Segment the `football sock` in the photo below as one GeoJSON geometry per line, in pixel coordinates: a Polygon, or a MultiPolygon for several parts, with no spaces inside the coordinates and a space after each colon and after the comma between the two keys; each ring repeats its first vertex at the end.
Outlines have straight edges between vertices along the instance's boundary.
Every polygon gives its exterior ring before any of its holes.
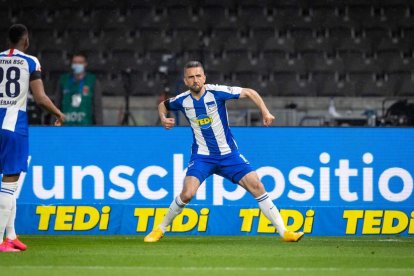
{"type": "Polygon", "coordinates": [[[0,242],[3,242],[4,232],[5,234],[5,229],[10,217],[12,210],[13,207],[14,193],[17,188],[17,182],[2,182],[1,184],[0,195],[0,242]]]}
{"type": "Polygon", "coordinates": [[[159,226],[162,231],[165,232],[168,226],[171,225],[172,222],[175,217],[180,214],[186,205],[181,199],[179,195],[173,200],[173,201],[170,205],[167,213],[159,226]]]}
{"type": "Polygon", "coordinates": [[[269,197],[267,193],[266,193],[262,195],[256,198],[256,199],[261,210],[264,215],[270,220],[273,225],[277,230],[280,236],[283,237],[286,230],[283,220],[279,212],[278,208],[274,205],[272,201],[269,197]]]}
{"type": "Polygon", "coordinates": [[[17,236],[15,231],[15,227],[16,209],[16,198],[14,194],[13,199],[13,203],[9,220],[6,226],[6,237],[9,239],[13,240],[17,238],[17,236]]]}

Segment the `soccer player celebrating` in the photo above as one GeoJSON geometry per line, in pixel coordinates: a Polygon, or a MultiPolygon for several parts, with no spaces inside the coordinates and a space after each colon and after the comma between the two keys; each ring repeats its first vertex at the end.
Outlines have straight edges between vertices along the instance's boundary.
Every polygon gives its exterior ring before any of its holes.
{"type": "Polygon", "coordinates": [[[45,93],[41,77],[41,69],[38,59],[24,53],[29,45],[29,36],[27,28],[23,25],[19,24],[14,24],[9,29],[8,36],[10,49],[0,53],[0,166],[0,173],[3,174],[0,192],[0,252],[14,252],[26,250],[27,246],[20,241],[17,237],[15,231],[14,223],[16,215],[16,199],[14,194],[17,189],[20,173],[27,170],[28,152],[28,119],[26,111],[27,103],[27,97],[30,89],[37,104],[57,117],[55,125],[60,126],[64,121],[64,115],[52,102],[45,93]],[[6,240],[2,240],[6,231],[6,240]]]}
{"type": "Polygon", "coordinates": [[[189,90],[159,104],[158,108],[161,121],[163,125],[167,130],[172,128],[175,123],[175,118],[167,118],[168,111],[182,111],[191,125],[194,138],[191,157],[181,193],[173,200],[161,224],[144,238],[144,242],[157,242],[163,237],[166,230],[173,220],[193,198],[202,182],[212,174],[218,174],[243,187],[255,197],[261,210],[277,230],[283,240],[290,242],[298,242],[305,233],[288,231],[277,208],[269,197],[257,174],[246,159],[240,154],[229,128],[225,103],[226,100],[242,98],[248,98],[254,102],[261,112],[264,126],[270,126],[275,118],[269,111],[259,94],[254,89],[205,84],[206,78],[202,64],[197,61],[190,61],[184,67],[184,82],[189,90]]]}

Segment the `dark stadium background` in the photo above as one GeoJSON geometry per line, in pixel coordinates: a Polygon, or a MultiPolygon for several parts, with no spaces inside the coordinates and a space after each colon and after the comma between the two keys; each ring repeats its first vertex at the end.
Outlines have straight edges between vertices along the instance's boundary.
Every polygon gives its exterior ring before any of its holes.
{"type": "MultiPolygon", "coordinates": [[[[126,95],[130,99],[132,119],[128,124],[149,125],[157,124],[156,100],[164,90],[173,96],[184,88],[180,80],[184,63],[192,58],[204,62],[208,82],[248,87],[258,90],[279,120],[277,125],[413,125],[414,109],[410,101],[414,95],[414,2],[406,0],[349,1],[317,1],[212,0],[208,1],[182,0],[153,1],[113,0],[71,0],[63,1],[41,0],[0,0],[0,27],[4,38],[9,26],[14,23],[22,23],[28,26],[31,36],[29,53],[38,57],[41,63],[46,91],[52,98],[59,75],[68,70],[70,53],[81,50],[88,54],[89,70],[97,74],[104,87],[104,124],[120,124],[125,112],[126,95]]],[[[232,125],[258,125],[258,115],[248,103],[229,104],[232,125]]],[[[32,107],[33,123],[47,123],[47,119],[32,107]]],[[[1,49],[7,49],[6,39],[0,42],[1,49]]]]}

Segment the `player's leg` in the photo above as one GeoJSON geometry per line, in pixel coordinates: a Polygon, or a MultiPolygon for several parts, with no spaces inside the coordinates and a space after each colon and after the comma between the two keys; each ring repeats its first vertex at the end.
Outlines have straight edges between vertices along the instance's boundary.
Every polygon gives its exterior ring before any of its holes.
{"type": "Polygon", "coordinates": [[[267,193],[256,172],[252,171],[247,174],[240,180],[239,184],[248,191],[254,196],[258,203],[259,207],[264,215],[271,221],[273,225],[277,230],[280,236],[286,241],[297,241],[301,239],[303,235],[303,232],[297,232],[297,233],[286,230],[285,225],[278,209],[273,203],[267,193]]]}
{"type": "Polygon", "coordinates": [[[272,223],[278,231],[279,234],[283,237],[286,230],[283,220],[279,212],[278,208],[274,205],[272,201],[269,197],[263,185],[259,179],[256,172],[249,172],[240,180],[239,185],[244,188],[254,196],[258,203],[259,207],[263,213],[272,223]]]}
{"type": "MultiPolygon", "coordinates": [[[[14,225],[16,206],[15,190],[17,190],[20,173],[27,170],[28,150],[28,137],[8,131],[0,130],[0,155],[1,171],[3,175],[0,192],[0,241],[2,241],[7,226],[8,236],[15,237],[14,225]]],[[[8,247],[15,248],[17,249],[13,251],[19,251],[19,248],[26,249],[26,246],[16,239],[7,239],[2,244],[2,249],[0,251],[6,251],[8,247]]]]}
{"type": "Polygon", "coordinates": [[[16,249],[23,251],[27,249],[27,246],[22,242],[18,239],[15,229],[15,221],[17,208],[16,199],[16,195],[14,195],[13,198],[13,204],[9,220],[6,226],[6,241],[10,244],[16,249]]]}
{"type": "Polygon", "coordinates": [[[2,179],[0,191],[0,243],[1,241],[0,248],[0,252],[13,252],[21,250],[14,249],[12,245],[6,241],[3,242],[3,239],[6,227],[12,213],[13,204],[14,198],[14,193],[17,189],[19,175],[4,175],[2,179]]]}
{"type": "Polygon", "coordinates": [[[176,216],[180,214],[185,207],[191,200],[196,193],[201,183],[200,183],[199,179],[193,176],[186,176],[184,182],[183,188],[181,193],[173,200],[169,207],[169,209],[158,227],[156,228],[144,238],[144,242],[157,242],[163,237],[165,232],[176,216]]]}
{"type": "Polygon", "coordinates": [[[16,216],[16,196],[14,195],[13,197],[11,213],[8,221],[6,227],[6,238],[12,240],[16,239],[17,238],[15,230],[15,226],[14,224],[16,216]]]}
{"type": "Polygon", "coordinates": [[[180,214],[187,204],[189,203],[196,193],[198,189],[201,184],[197,177],[191,176],[186,176],[184,182],[183,190],[173,201],[170,206],[168,211],[164,218],[159,227],[165,232],[167,227],[170,225],[175,217],[180,214]]]}
{"type": "Polygon", "coordinates": [[[181,213],[184,208],[191,200],[196,193],[201,184],[206,178],[212,174],[216,166],[214,162],[209,162],[209,160],[201,158],[192,158],[185,177],[184,182],[183,188],[181,192],[172,202],[167,213],[163,219],[160,225],[155,228],[152,232],[147,235],[144,239],[145,242],[156,242],[162,238],[167,228],[171,224],[175,217],[181,213]]]}

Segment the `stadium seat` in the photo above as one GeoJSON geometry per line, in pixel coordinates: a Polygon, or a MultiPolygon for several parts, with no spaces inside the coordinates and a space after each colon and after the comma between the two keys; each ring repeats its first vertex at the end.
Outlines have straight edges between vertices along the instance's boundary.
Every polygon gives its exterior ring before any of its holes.
{"type": "Polygon", "coordinates": [[[313,50],[308,50],[303,52],[302,50],[301,55],[304,62],[304,71],[323,71],[340,72],[344,71],[343,60],[336,54],[330,54],[326,52],[317,51],[313,50]]]}
{"type": "Polygon", "coordinates": [[[199,29],[190,26],[186,26],[188,27],[177,28],[173,30],[172,42],[171,43],[172,45],[168,46],[168,48],[175,52],[191,50],[197,50],[203,47],[203,40],[201,39],[202,35],[202,34],[199,29]]]}
{"type": "Polygon", "coordinates": [[[221,72],[217,71],[206,70],[205,75],[206,73],[206,83],[217,84],[221,83],[223,79],[222,76],[221,72]]]}
{"type": "Polygon", "coordinates": [[[397,83],[394,96],[407,97],[407,96],[412,97],[414,96],[414,75],[412,71],[408,71],[406,72],[401,72],[391,73],[390,75],[390,79],[395,79],[396,83],[397,83]]]}
{"type": "Polygon", "coordinates": [[[197,17],[193,17],[189,6],[177,5],[173,5],[175,6],[170,6],[168,9],[168,15],[170,24],[175,28],[187,28],[192,26],[198,19],[197,17]]]}
{"type": "Polygon", "coordinates": [[[40,57],[39,58],[43,69],[47,71],[52,71],[61,70],[68,67],[69,65],[69,60],[67,56],[66,52],[59,50],[52,49],[42,50],[40,57]]]}
{"type": "Polygon", "coordinates": [[[230,40],[237,40],[237,29],[233,28],[217,28],[213,30],[208,47],[209,49],[222,51],[226,49],[227,42],[230,40]]]}
{"type": "Polygon", "coordinates": [[[274,79],[277,85],[277,91],[278,89],[277,95],[280,96],[307,96],[305,97],[312,96],[316,96],[316,88],[309,75],[306,74],[302,76],[293,72],[279,72],[274,74],[274,79]]]}
{"type": "Polygon", "coordinates": [[[277,37],[273,36],[264,41],[261,48],[264,51],[281,51],[288,52],[293,51],[295,50],[294,45],[294,40],[290,37],[290,33],[286,35],[280,36],[277,37]]]}
{"type": "Polygon", "coordinates": [[[125,86],[120,74],[108,74],[103,78],[99,78],[100,83],[101,83],[103,90],[102,92],[104,96],[123,96],[125,93],[125,86]]]}
{"type": "Polygon", "coordinates": [[[243,4],[237,3],[240,5],[240,9],[239,22],[252,28],[257,28],[266,27],[270,25],[269,19],[266,15],[266,10],[264,6],[259,4],[256,2],[257,3],[253,3],[247,4],[248,3],[243,4]]]}
{"type": "Polygon", "coordinates": [[[108,69],[110,69],[112,73],[113,72],[117,72],[130,69],[136,69],[137,65],[137,58],[134,50],[120,49],[122,50],[115,50],[111,51],[111,53],[110,57],[107,62],[108,69]]]}
{"type": "Polygon", "coordinates": [[[346,96],[351,97],[355,96],[355,90],[354,83],[350,81],[349,76],[345,74],[341,74],[337,72],[314,72],[313,76],[313,80],[316,85],[317,95],[321,97],[337,97],[346,96]]]}
{"type": "Polygon", "coordinates": [[[414,7],[411,5],[407,5],[407,3],[404,3],[405,8],[404,15],[405,16],[400,17],[398,21],[397,21],[398,26],[406,28],[407,27],[409,28],[413,26],[414,22],[413,16],[414,14],[414,7]]]}
{"type": "Polygon", "coordinates": [[[205,28],[231,28],[236,29],[238,26],[238,21],[231,21],[228,14],[228,9],[224,8],[220,5],[215,5],[208,2],[208,5],[204,5],[201,9],[199,20],[199,24],[205,28]]]}
{"type": "Polygon", "coordinates": [[[374,72],[378,70],[378,64],[376,55],[370,55],[370,53],[367,53],[359,51],[351,50],[347,50],[349,51],[343,51],[339,52],[339,56],[340,56],[344,63],[344,70],[348,72],[355,71],[370,71],[374,72]]]}
{"type": "MultiPolygon", "coordinates": [[[[136,95],[134,96],[143,95],[156,95],[161,92],[161,89],[155,91],[155,89],[152,89],[156,81],[155,78],[155,74],[152,72],[144,72],[136,71],[138,72],[133,72],[130,77],[131,79],[131,95],[136,95]]],[[[124,75],[122,78],[124,82],[127,82],[128,78],[130,78],[124,75]]]]}
{"type": "MultiPolygon", "coordinates": [[[[39,54],[45,71],[62,71],[68,69],[67,55],[73,51],[86,50],[89,55],[89,65],[91,69],[110,74],[120,70],[125,66],[144,72],[149,78],[141,85],[153,88],[157,77],[151,77],[152,72],[157,72],[164,55],[174,56],[167,66],[170,72],[179,71],[187,59],[199,59],[205,63],[206,70],[216,72],[215,78],[221,81],[239,81],[239,72],[256,71],[261,77],[287,71],[303,76],[289,82],[288,89],[299,89],[292,94],[304,95],[304,86],[311,86],[308,90],[312,92],[314,84],[318,84],[318,95],[340,95],[352,95],[357,82],[361,96],[388,95],[387,91],[395,84],[399,72],[411,72],[413,67],[414,23],[413,6],[405,0],[360,1],[350,0],[345,3],[320,1],[303,1],[229,0],[194,1],[156,0],[152,1],[114,0],[70,0],[62,2],[39,0],[21,0],[7,6],[5,1],[0,1],[0,15],[4,34],[10,22],[22,22],[28,25],[32,35],[30,53],[39,54]],[[323,83],[324,74],[335,77],[323,83]],[[304,81],[302,77],[308,73],[310,77],[304,81]],[[384,79],[374,79],[383,74],[384,79]],[[296,88],[298,81],[303,85],[296,88]],[[372,75],[363,77],[357,74],[372,75]]],[[[260,82],[266,92],[290,94],[277,88],[280,83],[279,78],[269,77],[260,82]]],[[[408,77],[400,77],[408,83],[408,77]]],[[[409,95],[408,89],[402,89],[409,95]]]]}
{"type": "Polygon", "coordinates": [[[286,53],[283,51],[263,51],[260,55],[259,64],[260,69],[261,67],[261,72],[262,72],[285,71],[288,65],[288,61],[286,57],[286,53]]]}
{"type": "Polygon", "coordinates": [[[388,36],[388,29],[378,26],[374,26],[376,27],[365,28],[364,31],[367,38],[371,41],[372,45],[378,45],[383,38],[388,36]]]}
{"type": "MultiPolygon", "coordinates": [[[[154,27],[153,22],[152,11],[151,7],[145,6],[128,6],[127,17],[126,15],[124,23],[126,27],[131,29],[135,29],[143,27],[146,28],[150,27],[154,27]]],[[[139,2],[143,2],[141,1],[136,1],[139,2]]]]}
{"type": "Polygon", "coordinates": [[[312,29],[310,28],[291,28],[289,32],[294,42],[294,51],[301,51],[309,48],[308,42],[312,41],[314,38],[314,33],[312,29]]]}
{"type": "Polygon", "coordinates": [[[252,88],[256,90],[259,90],[260,84],[260,74],[259,74],[255,71],[241,71],[237,72],[235,77],[242,87],[247,87],[252,88]]]}
{"type": "Polygon", "coordinates": [[[277,83],[273,80],[270,80],[266,81],[262,81],[260,87],[260,88],[258,91],[261,96],[277,96],[279,92],[277,83]]]}
{"type": "Polygon", "coordinates": [[[394,89],[395,83],[388,80],[388,76],[385,74],[374,74],[370,72],[350,72],[350,78],[355,84],[356,96],[367,97],[373,96],[380,97],[387,97],[392,96],[394,89]]]}
{"type": "Polygon", "coordinates": [[[414,60],[412,56],[410,56],[404,57],[404,52],[403,52],[396,50],[385,50],[383,51],[379,51],[377,52],[378,60],[378,65],[381,70],[387,72],[407,71],[412,70],[412,69],[414,65],[414,60]]]}
{"type": "Polygon", "coordinates": [[[392,4],[394,5],[389,5],[384,8],[384,15],[389,25],[390,24],[398,24],[399,21],[406,16],[406,11],[407,9],[405,5],[399,4],[392,4]]]}
{"type": "Polygon", "coordinates": [[[253,39],[257,42],[257,45],[261,48],[264,43],[268,38],[275,37],[276,35],[275,29],[273,27],[269,26],[265,27],[256,27],[252,28],[252,35],[253,39]]]}

